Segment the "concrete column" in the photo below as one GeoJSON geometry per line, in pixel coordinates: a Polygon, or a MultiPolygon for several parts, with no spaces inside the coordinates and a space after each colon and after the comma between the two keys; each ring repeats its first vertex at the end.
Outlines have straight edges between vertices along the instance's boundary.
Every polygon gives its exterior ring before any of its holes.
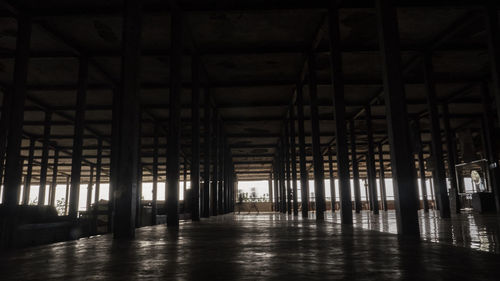
{"type": "Polygon", "coordinates": [[[279,200],[279,194],[278,189],[279,191],[279,178],[278,176],[277,161],[275,156],[273,163],[273,171],[274,189],[274,211],[277,212],[278,212],[280,207],[279,200]]]}
{"type": "Polygon", "coordinates": [[[57,182],[58,174],[58,164],[59,154],[59,150],[56,148],[54,151],[54,160],[52,172],[52,179],[50,187],[49,198],[49,205],[51,206],[55,206],[57,182]]]}
{"type": "Polygon", "coordinates": [[[332,155],[333,153],[331,148],[329,146],[328,151],[328,161],[329,175],[330,185],[332,212],[335,212],[336,200],[335,185],[335,181],[333,169],[333,159],[332,155]]]}
{"type": "Polygon", "coordinates": [[[24,205],[28,205],[29,203],[30,189],[31,187],[32,175],[34,156],[34,152],[35,148],[36,140],[33,136],[32,138],[31,136],[30,141],[28,159],[27,168],[27,172],[24,186],[23,195],[23,199],[22,204],[24,205]]]}
{"type": "Polygon", "coordinates": [[[180,10],[174,7],[171,13],[171,43],[170,66],[170,81],[169,104],[169,121],[167,159],[167,192],[166,197],[167,219],[167,226],[177,227],[179,223],[179,190],[178,192],[180,168],[179,166],[180,148],[180,131],[181,121],[180,116],[181,106],[180,99],[182,88],[182,60],[183,48],[182,44],[183,40],[183,17],[180,10]]]}
{"type": "Polygon", "coordinates": [[[490,182],[492,185],[493,192],[495,197],[496,207],[497,212],[500,212],[500,168],[498,165],[498,152],[496,147],[495,142],[498,139],[495,132],[493,121],[494,119],[491,107],[490,97],[488,85],[484,81],[481,85],[481,90],[483,109],[483,137],[485,145],[485,149],[486,155],[490,164],[497,164],[493,169],[490,169],[490,174],[491,178],[490,182]]]}
{"type": "Polygon", "coordinates": [[[153,153],[152,176],[153,176],[152,199],[152,224],[155,225],[157,224],[156,215],[157,217],[157,211],[158,177],[158,165],[159,143],[159,135],[160,125],[156,122],[154,128],[153,153]]]}
{"type": "Polygon", "coordinates": [[[100,186],[101,182],[102,164],[102,148],[103,144],[101,138],[98,138],[97,151],[96,167],[95,176],[95,199],[94,201],[97,205],[100,199],[100,186]]]}
{"type": "Polygon", "coordinates": [[[386,190],[385,181],[385,171],[383,153],[383,144],[379,142],[378,146],[379,160],[379,184],[381,193],[383,209],[385,211],[389,210],[388,209],[387,202],[386,190]]]}
{"type": "Polygon", "coordinates": [[[10,107],[11,112],[9,120],[7,143],[3,197],[3,205],[9,209],[9,213],[13,206],[18,205],[18,195],[21,183],[21,176],[22,170],[21,161],[21,148],[24,114],[24,107],[27,91],[27,81],[29,58],[32,24],[32,20],[30,16],[22,12],[18,17],[18,21],[13,80],[12,93],[12,97],[10,107]]]}
{"type": "Polygon", "coordinates": [[[271,211],[274,211],[273,198],[273,173],[270,173],[269,176],[268,183],[269,201],[271,205],[271,211]]]}
{"type": "Polygon", "coordinates": [[[447,189],[446,180],[446,176],[442,146],[441,135],[440,122],[438,108],[438,102],[436,97],[435,84],[433,78],[433,70],[431,53],[424,56],[424,76],[427,99],[427,103],[430,121],[432,142],[431,142],[433,162],[434,167],[433,174],[434,185],[437,193],[436,192],[441,218],[450,218],[450,206],[447,189]]]}
{"type": "Polygon", "coordinates": [[[374,147],[373,135],[371,115],[371,106],[366,106],[365,108],[367,132],[368,150],[366,162],[367,166],[368,183],[370,194],[370,201],[372,205],[374,215],[379,213],[379,207],[377,190],[376,181],[375,154],[374,147]]]}
{"type": "Polygon", "coordinates": [[[191,151],[192,149],[191,168],[191,217],[193,221],[200,221],[200,95],[199,72],[199,56],[192,56],[192,89],[191,112],[192,132],[191,151]]]}
{"type": "Polygon", "coordinates": [[[296,148],[296,144],[295,121],[295,107],[292,103],[289,110],[290,114],[290,151],[291,161],[292,183],[292,190],[293,208],[293,212],[294,216],[298,216],[298,196],[297,194],[298,190],[297,183],[297,177],[296,148]]]}
{"type": "Polygon", "coordinates": [[[85,115],[86,100],[88,81],[88,58],[84,57],[80,57],[79,62],[78,86],[76,102],[76,107],[74,129],[74,133],[72,155],[71,183],[68,215],[73,220],[77,219],[80,186],[83,139],[85,115]]]}
{"type": "Polygon", "coordinates": [[[114,219],[114,192],[116,188],[118,180],[118,172],[120,149],[120,136],[119,129],[120,131],[121,105],[121,92],[118,88],[114,88],[113,91],[112,116],[112,131],[111,144],[110,161],[109,190],[108,197],[109,195],[108,208],[108,223],[107,227],[109,233],[114,229],[113,221],[114,219]]]}
{"type": "Polygon", "coordinates": [[[3,95],[2,106],[3,104],[0,120],[0,187],[3,183],[3,180],[5,164],[5,155],[7,146],[8,128],[9,130],[11,110],[10,104],[11,106],[12,97],[11,88],[3,90],[3,95]]]}
{"type": "Polygon", "coordinates": [[[204,103],[204,161],[204,185],[202,195],[202,217],[210,217],[210,200],[211,178],[211,148],[212,126],[212,119],[210,99],[210,94],[207,88],[205,92],[204,103]]]}
{"type": "Polygon", "coordinates": [[[391,0],[375,0],[378,25],[379,43],[382,56],[383,68],[384,92],[384,99],[386,106],[389,142],[391,150],[391,163],[394,186],[396,215],[398,234],[416,238],[420,236],[419,232],[418,217],[416,209],[414,170],[414,161],[410,143],[407,108],[405,98],[405,94],[404,83],[402,75],[398,24],[396,8],[391,0]]]}
{"type": "Polygon", "coordinates": [[[225,137],[224,142],[224,147],[225,151],[224,155],[225,157],[224,170],[225,170],[224,175],[224,188],[223,186],[224,194],[224,214],[230,213],[229,212],[229,204],[230,200],[229,189],[229,184],[230,178],[229,180],[230,172],[230,166],[231,152],[226,138],[225,137]]]}
{"type": "Polygon", "coordinates": [[[52,112],[46,110],[45,114],[44,129],[44,133],[42,143],[42,156],[41,163],[39,192],[38,201],[38,205],[45,205],[45,201],[47,184],[47,174],[48,168],[49,150],[51,123],[52,112]]]}
{"type": "Polygon", "coordinates": [[[218,208],[218,214],[223,214],[224,209],[223,211],[224,198],[223,194],[224,176],[224,164],[225,160],[224,155],[224,143],[223,124],[222,120],[219,120],[219,132],[218,147],[219,145],[218,154],[219,152],[218,159],[218,178],[219,176],[218,185],[218,202],[217,200],[218,208]]]}
{"type": "Polygon", "coordinates": [[[290,159],[290,137],[289,133],[288,120],[285,120],[284,127],[284,147],[285,147],[284,151],[285,157],[284,161],[285,169],[285,176],[286,190],[287,212],[288,214],[292,214],[292,193],[291,180],[290,159]]]}
{"type": "Polygon", "coordinates": [[[112,224],[115,239],[129,239],[135,237],[138,186],[139,156],[140,114],[139,102],[140,86],[140,55],[142,23],[142,5],[140,0],[124,0],[124,11],[123,28],[121,74],[120,88],[118,97],[116,112],[112,117],[117,117],[116,124],[118,128],[113,131],[113,139],[117,138],[115,149],[118,153],[113,153],[116,171],[113,176],[116,183],[113,187],[114,213],[112,224]]]}
{"type": "Polygon", "coordinates": [[[286,200],[286,191],[285,180],[284,149],[284,141],[282,136],[280,140],[278,161],[277,161],[279,169],[280,194],[280,209],[281,213],[286,213],[287,209],[286,200]]]}
{"type": "MultiPolygon", "coordinates": [[[[137,180],[136,211],[136,218],[135,220],[136,228],[138,228],[142,226],[142,210],[143,212],[142,203],[142,187],[143,167],[144,166],[141,160],[140,152],[139,150],[139,154],[137,166],[138,169],[137,174],[137,180]]],[[[140,148],[140,143],[139,146],[140,148]]]]}
{"type": "Polygon", "coordinates": [[[219,144],[220,130],[219,117],[218,113],[214,110],[214,116],[213,123],[214,129],[212,141],[213,143],[213,150],[212,159],[213,167],[212,176],[213,174],[211,193],[210,191],[211,201],[210,205],[211,207],[211,216],[217,216],[218,212],[217,207],[218,209],[217,199],[218,201],[217,195],[218,187],[219,173],[218,175],[219,169],[219,144]]]}
{"type": "Polygon", "coordinates": [[[360,213],[362,209],[361,195],[360,191],[359,174],[359,169],[357,157],[356,141],[355,124],[352,118],[349,123],[350,130],[350,134],[351,154],[352,174],[353,178],[353,184],[355,200],[355,209],[356,213],[360,213]]]}
{"type": "MultiPolygon", "coordinates": [[[[421,192],[423,200],[424,213],[429,211],[428,195],[427,193],[426,182],[425,167],[423,151],[423,145],[421,139],[421,134],[419,120],[414,121],[416,125],[416,129],[418,137],[417,142],[418,140],[418,165],[421,187],[421,192]]],[[[419,205],[417,209],[421,209],[419,205]]],[[[419,199],[417,202],[419,203],[419,199]]]]}
{"type": "Polygon", "coordinates": [[[185,157],[183,157],[183,188],[184,208],[184,212],[182,213],[186,213],[186,212],[189,207],[189,200],[186,195],[187,193],[187,175],[188,167],[187,158],[185,157]]]}
{"type": "Polygon", "coordinates": [[[64,214],[66,215],[68,214],[69,200],[70,182],[70,176],[66,176],[66,180],[65,195],[65,209],[64,214]]]}
{"type": "Polygon", "coordinates": [[[310,105],[311,117],[312,139],[313,160],[314,166],[314,174],[316,214],[316,220],[323,220],[325,207],[324,182],[324,165],[320,142],[320,136],[319,117],[318,108],[317,87],[316,83],[315,56],[314,54],[309,54],[308,60],[309,74],[309,83],[310,105]]]}
{"type": "Polygon", "coordinates": [[[308,173],[306,165],[305,139],[304,124],[304,112],[303,91],[303,87],[300,83],[296,85],[297,96],[296,100],[297,108],[298,134],[299,154],[300,181],[301,191],[301,201],[302,217],[307,219],[309,208],[309,198],[308,173]]]}
{"type": "Polygon", "coordinates": [[[93,184],[94,172],[94,167],[92,164],[90,167],[90,173],[88,185],[87,190],[87,198],[86,207],[86,211],[89,212],[91,211],[92,199],[93,184]]]}
{"type": "Polygon", "coordinates": [[[448,173],[450,181],[451,187],[450,195],[453,198],[450,198],[450,202],[454,201],[453,202],[454,209],[449,210],[459,214],[461,209],[459,197],[458,190],[457,178],[455,169],[456,161],[455,149],[454,148],[456,145],[453,132],[451,128],[449,113],[448,105],[443,103],[442,110],[444,127],[446,138],[447,153],[448,163],[448,173]]]}
{"type": "Polygon", "coordinates": [[[334,111],[336,149],[337,167],[339,183],[340,208],[341,212],[341,220],[343,224],[352,224],[352,203],[350,187],[349,162],[347,139],[347,132],[345,116],[345,107],[344,86],[342,66],[342,60],[340,40],[339,17],[337,8],[333,8],[328,10],[329,41],[330,51],[331,75],[332,85],[334,90],[332,94],[334,111]]]}

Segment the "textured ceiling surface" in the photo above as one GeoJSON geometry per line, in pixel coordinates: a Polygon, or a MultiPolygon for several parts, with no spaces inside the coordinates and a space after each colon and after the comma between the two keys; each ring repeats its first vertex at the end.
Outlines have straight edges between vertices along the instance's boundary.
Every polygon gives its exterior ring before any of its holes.
{"type": "MultiPolygon", "coordinates": [[[[237,174],[240,179],[267,179],[272,169],[273,156],[299,77],[306,65],[307,52],[315,45],[320,120],[321,142],[326,147],[333,143],[334,130],[326,18],[326,1],[259,1],[192,1],[179,1],[184,13],[186,54],[183,58],[182,77],[185,86],[182,93],[182,134],[183,154],[189,163],[190,145],[191,61],[187,46],[194,44],[201,55],[202,82],[209,85],[213,101],[222,119],[232,152],[237,174]]],[[[26,103],[23,149],[23,155],[27,156],[30,136],[43,137],[44,111],[54,111],[51,129],[51,141],[62,150],[60,173],[68,176],[70,169],[79,57],[82,52],[90,56],[84,156],[86,164],[95,163],[97,138],[104,139],[104,175],[109,168],[109,139],[111,135],[113,84],[120,79],[120,61],[122,28],[121,1],[52,1],[16,0],[0,5],[0,83],[6,87],[12,82],[17,25],[12,9],[30,11],[34,17],[28,79],[28,99],[26,103]]],[[[398,9],[399,27],[408,110],[412,118],[420,119],[424,144],[430,141],[428,117],[421,59],[423,50],[432,50],[438,100],[449,105],[452,128],[479,130],[481,109],[479,82],[490,75],[486,33],[480,8],[469,5],[447,7],[448,2],[434,1],[433,6],[407,5],[398,9]]],[[[352,1],[359,4],[346,5],[340,11],[341,44],[348,119],[354,117],[360,156],[366,152],[366,125],[363,108],[371,104],[375,143],[383,142],[387,168],[390,173],[382,82],[382,68],[377,35],[376,13],[369,1],[352,1]]],[[[145,180],[150,178],[154,122],[168,124],[170,23],[170,11],[164,1],[143,1],[142,52],[140,75],[142,83],[140,97],[143,110],[142,147],[145,180]]],[[[312,161],[310,149],[311,134],[308,86],[305,80],[305,128],[309,167],[312,161]]],[[[160,175],[165,175],[166,136],[160,139],[160,175]]],[[[36,158],[41,156],[41,143],[37,142],[36,158]]],[[[87,165],[84,174],[89,172],[87,165]]]]}

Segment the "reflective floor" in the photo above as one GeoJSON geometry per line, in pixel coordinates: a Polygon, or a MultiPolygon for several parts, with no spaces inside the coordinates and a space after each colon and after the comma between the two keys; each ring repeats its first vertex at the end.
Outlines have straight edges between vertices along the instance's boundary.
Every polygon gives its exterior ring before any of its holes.
{"type": "MultiPolygon", "coordinates": [[[[451,219],[441,219],[437,211],[430,210],[428,214],[419,210],[419,218],[420,230],[422,239],[429,241],[470,248],[478,250],[500,254],[500,216],[496,214],[479,214],[472,212],[465,212],[461,214],[453,215],[451,219]]],[[[361,228],[397,234],[396,219],[395,212],[391,210],[386,212],[381,211],[379,215],[374,215],[367,211],[362,212],[354,215],[354,225],[361,228]]],[[[327,219],[335,222],[340,223],[340,217],[339,213],[333,214],[329,211],[326,215],[327,219]]]]}
{"type": "MultiPolygon", "coordinates": [[[[374,221],[372,217],[365,213],[355,219],[360,227],[348,228],[327,221],[318,224],[314,219],[302,219],[276,214],[246,215],[229,215],[213,218],[197,223],[184,222],[178,229],[168,229],[163,225],[138,229],[136,239],[131,241],[115,241],[108,235],[19,250],[0,254],[0,280],[136,280],[140,279],[205,280],[348,280],[497,280],[500,275],[500,255],[454,246],[444,243],[420,242],[401,240],[394,234],[364,229],[368,220],[374,221]]],[[[386,224],[381,219],[378,229],[393,230],[389,212],[386,224]]],[[[430,233],[439,233],[443,230],[438,224],[430,233]]]]}

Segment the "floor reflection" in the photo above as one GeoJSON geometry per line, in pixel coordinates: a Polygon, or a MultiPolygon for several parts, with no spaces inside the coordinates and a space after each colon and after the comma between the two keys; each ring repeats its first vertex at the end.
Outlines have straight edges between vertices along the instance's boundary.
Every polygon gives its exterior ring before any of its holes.
{"type": "MultiPolygon", "coordinates": [[[[493,214],[478,214],[471,211],[455,215],[450,219],[441,219],[437,211],[431,210],[427,213],[423,211],[418,211],[421,236],[423,240],[470,248],[482,251],[496,253],[500,253],[500,216],[493,214]]],[[[353,219],[354,226],[366,229],[397,234],[396,218],[395,211],[390,210],[386,212],[381,211],[379,215],[374,215],[370,212],[364,211],[358,214],[354,214],[353,219]]],[[[333,214],[329,211],[326,215],[327,220],[340,223],[340,216],[337,212],[333,214]]]]}
{"type": "Polygon", "coordinates": [[[407,280],[415,279],[422,280],[498,280],[500,256],[450,245],[460,245],[485,251],[494,251],[497,244],[497,218],[465,214],[448,221],[438,219],[435,213],[419,214],[424,241],[404,241],[387,232],[396,232],[394,211],[375,216],[365,212],[355,216],[355,226],[349,227],[339,225],[339,214],[327,214],[327,221],[317,222],[312,212],[307,219],[276,213],[220,216],[202,220],[196,223],[184,222],[177,228],[168,228],[163,225],[138,229],[134,240],[113,240],[111,235],[106,235],[18,250],[7,253],[0,253],[0,280],[83,280],[156,280],[160,279],[185,280],[407,280]]]}

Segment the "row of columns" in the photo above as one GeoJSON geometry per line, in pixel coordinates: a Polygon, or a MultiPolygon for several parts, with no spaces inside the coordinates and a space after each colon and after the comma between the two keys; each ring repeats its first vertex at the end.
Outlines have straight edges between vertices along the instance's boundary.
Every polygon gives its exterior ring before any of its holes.
{"type": "MultiPolygon", "coordinates": [[[[123,43],[121,79],[115,86],[113,94],[113,117],[111,146],[109,210],[109,227],[114,233],[115,238],[134,238],[138,209],[142,169],[140,164],[141,112],[139,99],[140,89],[140,60],[142,9],[141,1],[125,0],[123,12],[123,43]]],[[[203,181],[200,175],[201,160],[200,143],[200,108],[199,58],[193,54],[192,126],[191,184],[192,188],[191,197],[186,199],[189,203],[193,220],[212,215],[224,214],[234,210],[234,198],[235,174],[230,147],[225,134],[222,120],[210,103],[209,89],[205,89],[205,150],[203,154],[203,181]],[[212,125],[216,133],[213,135],[212,125]]],[[[5,156],[5,172],[4,181],[3,204],[8,210],[6,218],[13,218],[1,226],[11,230],[14,228],[21,181],[23,160],[21,153],[22,128],[27,88],[27,76],[32,23],[29,15],[20,12],[18,19],[18,31],[13,86],[5,95],[0,125],[4,129],[0,138],[1,171],[4,172],[3,165],[5,156]]],[[[182,11],[174,7],[171,19],[172,39],[170,67],[169,120],[167,143],[167,182],[166,193],[167,225],[176,227],[179,222],[178,188],[180,169],[180,106],[183,41],[182,11]]],[[[76,109],[74,121],[74,139],[72,153],[71,174],[68,182],[70,186],[66,192],[68,217],[76,223],[78,215],[79,189],[81,181],[82,154],[85,125],[85,113],[88,82],[89,60],[84,54],[79,57],[78,88],[76,95],[76,109]]],[[[41,163],[39,204],[43,204],[47,179],[47,171],[49,158],[51,111],[46,110],[41,163]]],[[[94,171],[96,179],[95,201],[98,201],[102,166],[102,139],[99,139],[96,164],[91,165],[91,176],[87,197],[87,209],[91,201],[94,171]]],[[[159,125],[155,127],[153,167],[153,222],[156,224],[158,175],[159,125]]],[[[27,173],[23,198],[23,202],[27,204],[33,164],[35,142],[33,138],[30,142],[27,173]]],[[[49,192],[49,203],[54,204],[56,188],[59,152],[56,148],[54,155],[53,177],[49,192]]],[[[12,235],[12,231],[2,231],[3,236],[12,235]]],[[[2,241],[7,241],[10,237],[2,237],[2,241]]]]}
{"type": "MultiPolygon", "coordinates": [[[[425,184],[425,172],[422,143],[418,132],[418,151],[411,150],[413,141],[410,134],[399,42],[399,34],[396,8],[390,0],[376,0],[377,23],[380,49],[383,63],[384,99],[386,107],[388,140],[390,148],[390,161],[394,188],[398,233],[405,235],[419,236],[417,212],[418,193],[414,153],[417,153],[424,211],[428,211],[429,206],[425,184]]],[[[352,207],[344,95],[338,11],[335,7],[328,12],[328,22],[329,32],[333,111],[335,123],[335,151],[339,184],[341,220],[343,224],[352,224],[352,207]]],[[[446,172],[444,163],[438,107],[433,76],[431,53],[425,53],[423,57],[423,69],[431,130],[431,154],[434,166],[433,181],[435,196],[441,217],[445,218],[450,217],[450,201],[446,184],[446,172]]],[[[308,58],[309,74],[308,78],[310,101],[314,179],[316,199],[316,219],[322,220],[325,207],[324,189],[323,154],[320,147],[314,54],[310,53],[308,58]]],[[[291,179],[286,172],[290,164],[288,157],[288,136],[285,129],[285,135],[281,137],[273,164],[276,210],[290,213],[291,200],[296,205],[296,198],[284,191],[290,180],[296,182],[295,178],[291,179]]],[[[298,123],[300,178],[302,190],[302,215],[308,217],[308,170],[306,166],[304,143],[302,82],[298,82],[296,89],[296,99],[289,112],[289,120],[285,120],[285,128],[291,123],[293,128],[298,123]],[[294,107],[297,107],[297,119],[294,115],[294,107]]],[[[486,9],[492,70],[496,102],[500,102],[500,74],[500,35],[497,16],[494,9],[486,9]]],[[[372,129],[371,112],[369,104],[364,110],[366,115],[366,129],[368,140],[366,162],[370,202],[370,207],[374,214],[379,213],[379,206],[376,182],[375,150],[372,129]]],[[[448,175],[451,180],[453,212],[460,211],[455,170],[456,156],[456,145],[450,124],[447,104],[443,104],[442,108],[446,143],[448,154],[448,175]]],[[[358,160],[354,120],[350,119],[351,164],[354,194],[354,210],[360,213],[361,207],[358,160]]],[[[490,163],[497,163],[498,158],[493,143],[493,126],[488,91],[483,89],[486,137],[490,141],[486,145],[490,163]]],[[[387,211],[387,202],[385,188],[385,173],[383,143],[378,143],[379,175],[382,204],[382,209],[387,211]]],[[[497,202],[499,204],[498,188],[500,180],[499,168],[493,168],[492,180],[497,202]]],[[[334,178],[332,170],[332,151],[328,148],[330,181],[333,187],[334,178]]],[[[332,206],[335,211],[335,194],[332,190],[332,206]]],[[[295,159],[291,159],[293,171],[295,168],[295,159]]],[[[290,150],[295,153],[295,145],[290,150]]]]}

